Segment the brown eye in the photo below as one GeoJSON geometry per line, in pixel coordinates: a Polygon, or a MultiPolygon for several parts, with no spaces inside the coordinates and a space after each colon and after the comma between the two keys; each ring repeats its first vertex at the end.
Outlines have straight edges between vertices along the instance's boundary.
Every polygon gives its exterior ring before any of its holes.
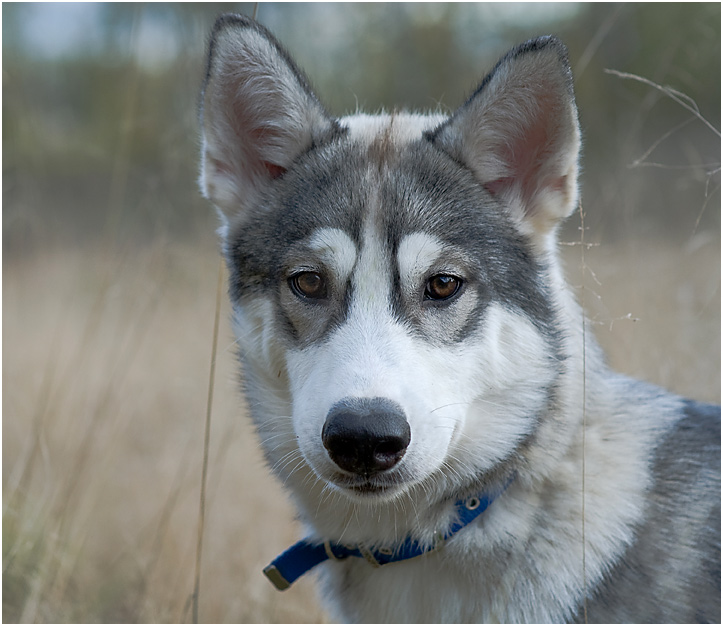
{"type": "Polygon", "coordinates": [[[327,296],[327,290],[324,278],[319,273],[307,271],[296,274],[289,279],[289,283],[292,290],[299,297],[310,299],[325,299],[327,296]]]}
{"type": "Polygon", "coordinates": [[[440,274],[431,277],[427,282],[424,296],[426,300],[432,300],[441,301],[450,299],[457,294],[462,284],[462,280],[450,275],[440,274]]]}

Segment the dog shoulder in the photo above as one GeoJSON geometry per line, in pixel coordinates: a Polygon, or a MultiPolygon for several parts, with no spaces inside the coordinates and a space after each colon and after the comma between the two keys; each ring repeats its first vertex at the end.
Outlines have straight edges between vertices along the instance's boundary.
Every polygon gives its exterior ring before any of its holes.
{"type": "Polygon", "coordinates": [[[720,623],[720,475],[720,426],[721,418],[720,407],[681,399],[675,421],[659,433],[657,445],[651,450],[650,485],[643,505],[645,510],[632,544],[606,577],[588,602],[587,615],[580,614],[578,618],[596,622],[635,622],[639,620],[720,623]]]}

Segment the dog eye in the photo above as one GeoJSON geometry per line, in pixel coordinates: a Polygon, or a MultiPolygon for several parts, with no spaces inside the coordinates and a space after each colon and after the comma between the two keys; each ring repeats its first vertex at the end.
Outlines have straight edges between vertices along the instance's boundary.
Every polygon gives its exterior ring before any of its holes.
{"type": "Polygon", "coordinates": [[[433,276],[427,281],[425,290],[424,299],[429,300],[442,301],[450,299],[458,293],[463,283],[462,279],[449,275],[439,274],[433,276]]]}
{"type": "Polygon", "coordinates": [[[293,275],[289,280],[289,284],[293,292],[299,297],[316,300],[325,299],[327,296],[327,289],[325,280],[321,275],[315,272],[307,271],[293,275]]]}

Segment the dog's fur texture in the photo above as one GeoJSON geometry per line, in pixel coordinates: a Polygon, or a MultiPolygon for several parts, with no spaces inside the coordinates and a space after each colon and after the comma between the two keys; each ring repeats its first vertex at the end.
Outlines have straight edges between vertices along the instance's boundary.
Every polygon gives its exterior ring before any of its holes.
{"type": "Polygon", "coordinates": [[[580,135],[566,48],[552,36],[528,41],[503,57],[465,104],[451,116],[396,113],[331,118],[289,55],[265,28],[245,17],[224,15],[213,30],[202,102],[202,191],[220,211],[223,249],[230,273],[230,294],[247,399],[270,466],[292,495],[311,538],[377,547],[399,545],[407,536],[432,546],[434,533],[450,526],[454,501],[514,481],[481,517],[436,552],[376,569],[357,557],[319,565],[323,596],[334,618],[355,622],[720,622],[720,409],[690,401],[609,371],[563,278],[556,251],[556,228],[578,205],[577,177],[580,135]],[[368,451],[366,439],[386,443],[391,430],[391,449],[368,451]],[[329,440],[333,429],[350,435],[342,446],[329,440]]]}

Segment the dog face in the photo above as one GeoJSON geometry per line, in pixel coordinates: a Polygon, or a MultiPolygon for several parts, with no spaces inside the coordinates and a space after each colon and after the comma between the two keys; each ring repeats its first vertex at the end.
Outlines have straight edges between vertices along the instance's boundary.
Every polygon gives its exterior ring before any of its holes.
{"type": "Polygon", "coordinates": [[[444,489],[446,475],[471,480],[510,458],[533,433],[554,396],[564,357],[549,286],[556,224],[575,207],[579,136],[569,70],[562,45],[552,38],[531,41],[505,56],[466,104],[451,117],[399,114],[331,119],[308,88],[306,80],[272,36],[252,21],[229,15],[214,30],[203,103],[202,189],[218,208],[247,395],[269,460],[282,479],[301,491],[332,490],[356,502],[382,502],[415,490],[444,489]]]}

